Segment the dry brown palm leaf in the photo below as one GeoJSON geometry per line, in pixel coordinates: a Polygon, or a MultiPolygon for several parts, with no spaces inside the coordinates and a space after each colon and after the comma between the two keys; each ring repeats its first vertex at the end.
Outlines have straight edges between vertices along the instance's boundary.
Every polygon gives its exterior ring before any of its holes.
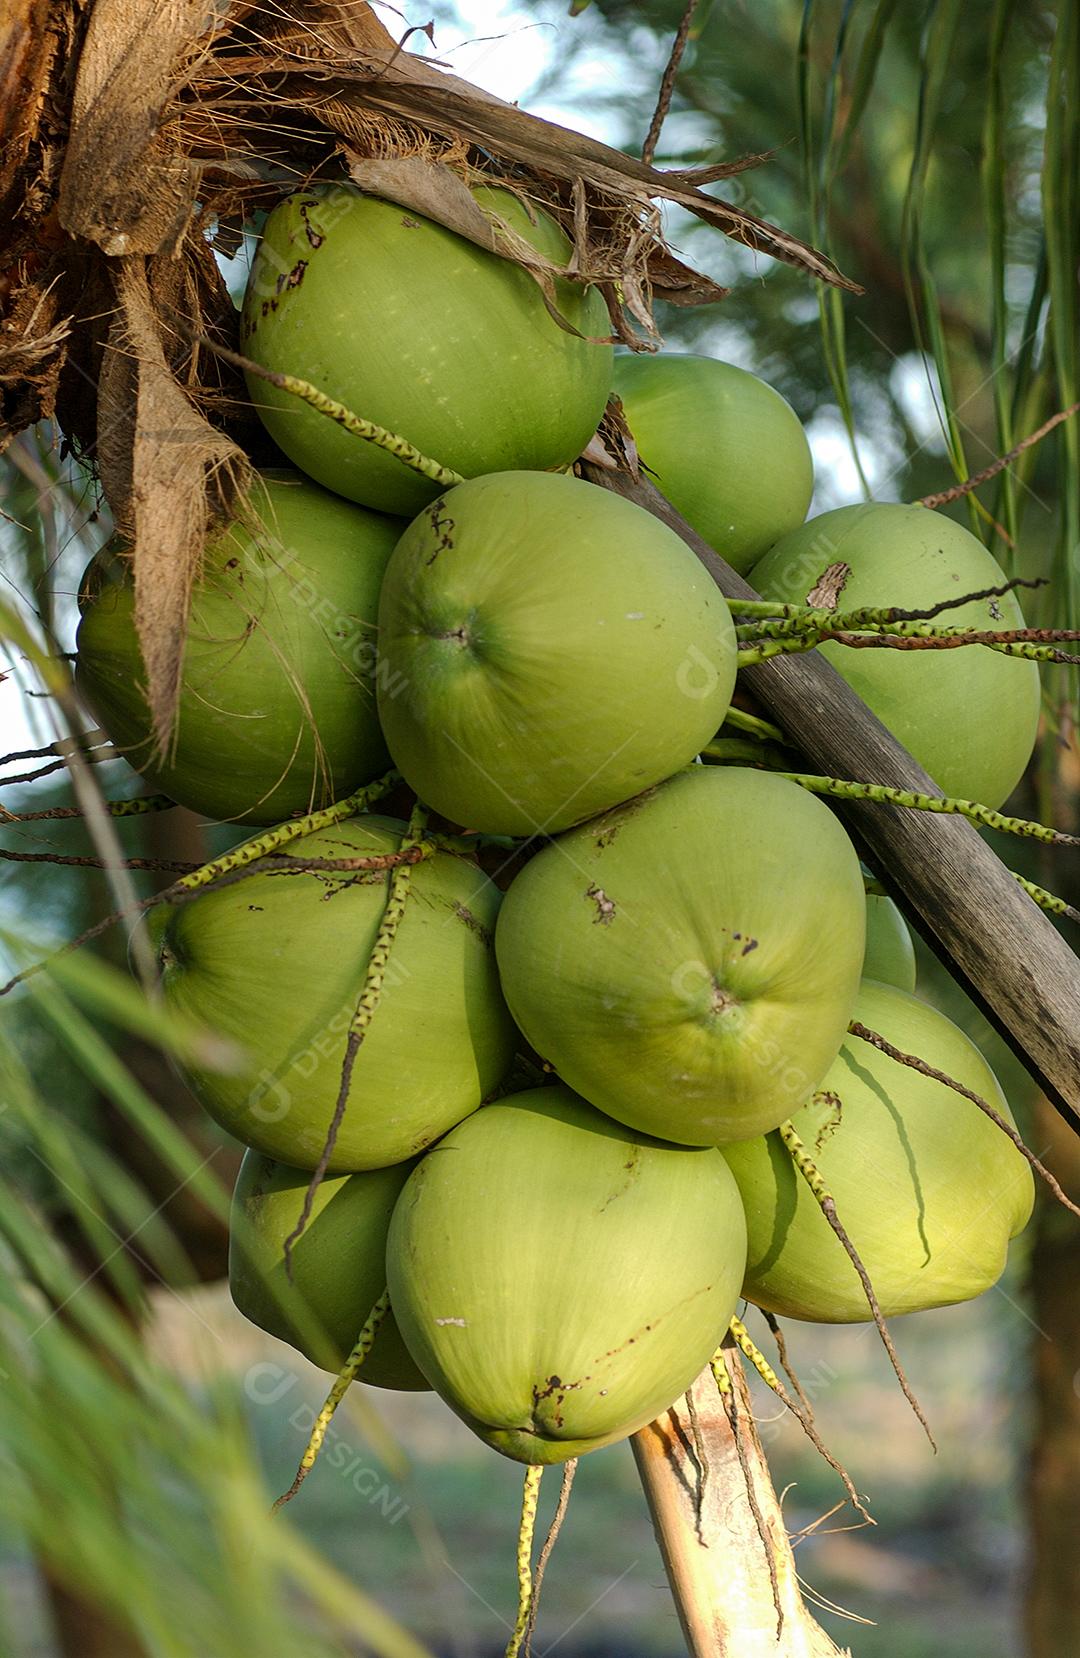
{"type": "Polygon", "coordinates": [[[134,549],[135,613],[160,748],[167,748],[177,695],[190,594],[209,523],[240,501],[251,467],[243,450],[196,411],[167,362],[154,313],[145,261],[136,255],[120,261],[116,284],[117,304],[105,350],[100,381],[97,458],[102,483],[118,525],[134,549]]]}

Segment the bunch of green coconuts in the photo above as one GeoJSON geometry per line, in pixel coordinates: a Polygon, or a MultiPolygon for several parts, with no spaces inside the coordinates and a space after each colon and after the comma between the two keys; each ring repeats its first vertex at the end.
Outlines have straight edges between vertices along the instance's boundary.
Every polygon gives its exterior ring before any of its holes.
{"type": "MultiPolygon", "coordinates": [[[[615,389],[646,467],[691,525],[769,600],[803,602],[830,564],[849,566],[844,605],[930,605],[1001,584],[1003,574],[976,538],[919,506],[858,505],[804,521],[813,488],[810,454],[799,422],[778,393],[744,370],[700,356],[613,356],[602,296],[559,276],[547,298],[529,272],[396,205],[340,186],[300,191],[269,215],[242,308],[241,349],[261,367],[299,377],[464,477],[449,490],[254,374],[249,393],[283,461],[264,475],[248,514],[211,541],[193,599],[174,747],[158,752],[144,690],[127,550],[108,545],[84,580],[77,674],[85,701],[137,769],[172,800],[212,817],[254,827],[303,820],[285,859],[163,910],[157,930],[166,1002],[232,1038],[246,1065],[188,1077],[211,1115],[248,1147],[235,1192],[231,1285],[239,1309],[331,1371],[341,1367],[387,1286],[390,1304],[360,1375],[377,1386],[436,1390],[485,1442],[527,1464],[559,1462],[637,1431],[682,1394],[720,1345],[740,1297],[792,1318],[845,1323],[870,1316],[861,1281],[778,1130],[790,1124],[827,1185],[886,1316],[963,1300],[993,1284],[1033,1202],[1029,1167],[1001,1130],[958,1091],[849,1034],[853,1018],[1011,1116],[995,1077],[967,1036],[915,995],[914,949],[897,909],[867,892],[856,850],[826,804],[766,768],[695,763],[728,714],[736,679],[736,635],[726,602],[683,540],[644,510],[571,474],[615,389]],[[427,819],[317,813],[393,768],[427,810],[427,819]]],[[[844,676],[949,793],[999,806],[1021,776],[1036,737],[1036,666],[984,649],[908,654],[825,647],[844,676]]],[[[496,225],[564,268],[571,248],[554,220],[503,189],[476,190],[496,225]]],[[[1021,626],[1015,598],[968,601],[952,618],[963,627],[1021,626]]]]}

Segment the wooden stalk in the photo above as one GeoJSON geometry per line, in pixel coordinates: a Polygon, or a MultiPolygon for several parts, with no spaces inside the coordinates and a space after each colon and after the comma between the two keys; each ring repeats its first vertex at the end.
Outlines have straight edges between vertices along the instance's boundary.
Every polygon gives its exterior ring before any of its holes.
{"type": "Polygon", "coordinates": [[[632,1438],[632,1446],[660,1549],[691,1658],[840,1658],[840,1650],[810,1615],[800,1592],[792,1549],[752,1416],[745,1378],[737,1355],[726,1349],[742,1451],[708,1366],[691,1388],[698,1444],[704,1446],[707,1466],[703,1476],[695,1452],[695,1427],[685,1398],[632,1438]]]}
{"type": "MultiPolygon", "coordinates": [[[[983,1008],[1042,1089],[1080,1133],[1080,962],[1045,914],[1029,898],[973,826],[962,818],[867,803],[846,805],[843,814],[899,902],[957,980],[983,1008]]],[[[823,658],[817,652],[776,658],[744,671],[748,687],[819,771],[837,776],[937,794],[940,789],[823,658]]],[[[591,465],[586,473],[594,483],[641,505],[676,530],[728,598],[758,598],[756,591],[703,541],[646,479],[591,465]]]]}

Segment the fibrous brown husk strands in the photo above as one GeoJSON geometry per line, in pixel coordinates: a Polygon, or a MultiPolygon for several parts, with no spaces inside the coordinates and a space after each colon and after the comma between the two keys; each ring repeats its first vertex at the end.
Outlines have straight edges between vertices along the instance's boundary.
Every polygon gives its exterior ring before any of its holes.
{"type": "Polygon", "coordinates": [[[99,384],[97,460],[102,483],[119,528],[134,548],[135,619],[146,671],[158,747],[167,748],[180,679],[189,597],[212,516],[220,516],[240,498],[251,467],[243,450],[202,415],[171,372],[155,318],[144,260],[137,256],[121,260],[116,285],[117,304],[104,353],[99,384]]]}
{"type": "Polygon", "coordinates": [[[529,268],[553,308],[555,268],[478,209],[464,187],[481,177],[503,183],[560,220],[574,248],[565,273],[596,283],[608,301],[613,335],[635,346],[655,344],[654,299],[687,306],[718,300],[724,290],[677,259],[662,239],[660,203],[671,200],[756,251],[798,266],[810,275],[850,287],[823,255],[703,189],[742,169],[742,161],[666,173],[484,93],[407,50],[413,29],[397,41],[360,0],[8,0],[0,25],[0,444],[37,419],[55,417],[69,445],[96,466],[109,503],[133,545],[139,630],[159,745],[170,738],[189,595],[208,528],[242,502],[259,433],[238,374],[190,343],[208,339],[234,345],[234,312],[211,250],[235,252],[254,213],[314,179],[346,178],[436,219],[529,268]]]}

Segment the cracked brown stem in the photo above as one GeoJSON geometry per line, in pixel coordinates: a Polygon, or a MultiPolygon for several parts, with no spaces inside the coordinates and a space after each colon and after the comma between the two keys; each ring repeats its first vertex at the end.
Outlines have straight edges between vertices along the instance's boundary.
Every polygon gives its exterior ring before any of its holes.
{"type": "Polygon", "coordinates": [[[694,1453],[698,1466],[698,1477],[695,1484],[695,1497],[696,1523],[699,1537],[704,1546],[708,1546],[702,1530],[702,1513],[709,1471],[708,1456],[699,1414],[697,1410],[692,1391],[687,1391],[684,1400],[690,1424],[694,1453]]]}
{"type": "Polygon", "coordinates": [[[719,1395],[730,1424],[732,1436],[744,1482],[747,1499],[766,1558],[777,1619],[776,1634],[778,1642],[783,1632],[784,1610],[780,1595],[779,1577],[763,1515],[756,1496],[748,1452],[742,1434],[738,1404],[722,1348],[717,1351],[712,1362],[713,1373],[717,1380],[719,1395]],[[721,1370],[727,1378],[727,1386],[721,1385],[720,1375],[721,1370]]]}
{"type": "Polygon", "coordinates": [[[688,1409],[682,1398],[654,1422],[633,1436],[632,1447],[690,1656],[698,1658],[838,1658],[838,1648],[815,1621],[801,1594],[790,1541],[753,1419],[740,1354],[725,1348],[722,1378],[738,1404],[733,1421],[708,1365],[690,1388],[709,1465],[699,1523],[697,1512],[698,1461],[688,1409]],[[777,1598],[784,1615],[779,1636],[777,1598]]]}

